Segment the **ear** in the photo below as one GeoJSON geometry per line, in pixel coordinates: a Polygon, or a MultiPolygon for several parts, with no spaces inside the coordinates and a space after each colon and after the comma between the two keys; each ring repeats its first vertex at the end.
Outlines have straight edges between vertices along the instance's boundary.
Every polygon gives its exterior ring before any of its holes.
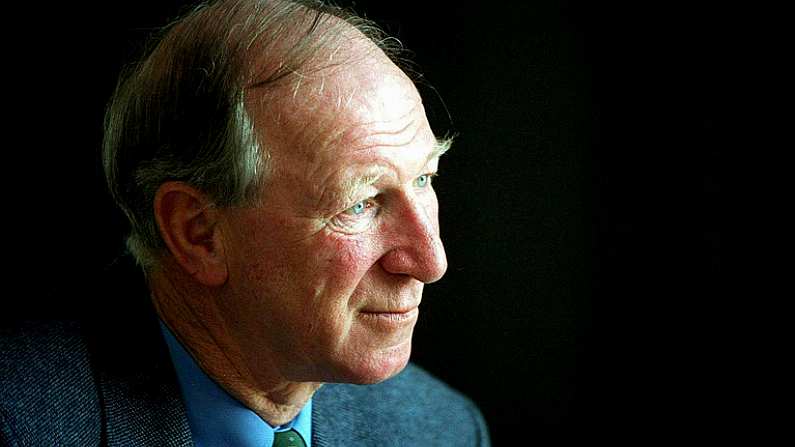
{"type": "Polygon", "coordinates": [[[218,211],[210,200],[201,192],[185,183],[170,181],[162,184],[155,195],[154,206],[154,213],[161,236],[179,266],[197,281],[205,286],[219,286],[224,284],[228,277],[228,272],[221,233],[218,226],[218,211]]]}

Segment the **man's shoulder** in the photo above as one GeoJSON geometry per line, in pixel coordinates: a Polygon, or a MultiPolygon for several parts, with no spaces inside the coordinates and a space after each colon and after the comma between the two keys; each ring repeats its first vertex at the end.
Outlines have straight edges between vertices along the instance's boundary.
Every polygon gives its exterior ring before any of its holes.
{"type": "Polygon", "coordinates": [[[100,408],[97,389],[92,370],[87,346],[83,338],[80,324],[73,321],[46,320],[42,321],[21,321],[3,324],[0,331],[0,435],[5,442],[14,439],[26,444],[36,445],[36,441],[50,437],[68,445],[91,445],[100,439],[100,408]]]}
{"type": "Polygon", "coordinates": [[[4,385],[2,392],[4,397],[6,392],[23,384],[27,386],[38,386],[42,380],[45,384],[52,385],[71,381],[67,379],[72,376],[76,379],[90,371],[88,348],[82,333],[82,327],[79,322],[70,320],[23,320],[3,323],[0,331],[0,379],[4,385]]]}
{"type": "Polygon", "coordinates": [[[334,425],[353,434],[354,438],[366,445],[368,441],[380,442],[384,445],[410,444],[415,442],[433,445],[488,445],[488,433],[481,413],[471,400],[415,364],[409,364],[399,375],[378,384],[367,385],[327,384],[318,391],[313,400],[316,416],[333,420],[334,425]],[[384,441],[384,436],[394,441],[384,441]]]}
{"type": "Polygon", "coordinates": [[[380,395],[380,397],[398,401],[406,405],[406,396],[411,395],[416,405],[421,406],[426,409],[433,409],[439,407],[455,409],[463,409],[474,408],[474,404],[465,396],[421,367],[413,363],[409,363],[401,373],[390,379],[381,383],[364,388],[380,395]]]}

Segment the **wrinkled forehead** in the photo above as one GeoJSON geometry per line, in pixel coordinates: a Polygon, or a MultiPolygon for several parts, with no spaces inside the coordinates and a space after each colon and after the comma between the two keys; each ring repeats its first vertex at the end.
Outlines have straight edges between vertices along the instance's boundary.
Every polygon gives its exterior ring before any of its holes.
{"type": "Polygon", "coordinates": [[[274,89],[248,89],[246,97],[247,108],[259,135],[277,158],[281,147],[288,147],[290,151],[298,151],[311,158],[324,151],[344,147],[354,149],[358,146],[376,143],[372,139],[384,139],[428,126],[419,93],[410,79],[373,43],[354,29],[349,29],[349,36],[331,41],[329,46],[321,48],[314,54],[313,59],[305,68],[287,74],[274,89]]]}

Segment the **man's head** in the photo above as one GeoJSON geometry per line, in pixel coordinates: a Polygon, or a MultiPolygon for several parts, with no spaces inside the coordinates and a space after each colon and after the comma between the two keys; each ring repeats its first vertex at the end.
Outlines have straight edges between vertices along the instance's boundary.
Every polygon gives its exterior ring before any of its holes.
{"type": "Polygon", "coordinates": [[[254,133],[249,110],[245,106],[246,92],[251,89],[267,90],[295,80],[296,73],[312,70],[307,64],[323,48],[339,43],[341,29],[358,29],[362,37],[378,43],[388,52],[395,49],[373,24],[342,9],[325,6],[318,1],[250,0],[226,0],[200,6],[162,31],[146,57],[123,74],[106,115],[103,161],[110,190],[132,225],[127,247],[146,270],[156,267],[161,256],[167,254],[152,212],[155,193],[163,182],[171,180],[183,181],[206,192],[218,206],[255,204],[268,168],[269,149],[261,146],[254,133]]]}
{"type": "Polygon", "coordinates": [[[208,325],[223,334],[223,348],[243,377],[265,387],[273,377],[259,377],[259,371],[272,371],[276,364],[280,378],[295,382],[378,382],[398,372],[407,363],[423,284],[439,280],[447,266],[438,231],[437,202],[430,181],[448,144],[435,139],[414,84],[373,41],[369,24],[340,12],[287,1],[235,1],[212,4],[173,26],[147,60],[120,87],[108,114],[105,165],[112,191],[133,224],[130,247],[149,270],[170,266],[174,276],[193,284],[184,290],[208,290],[209,301],[186,296],[183,304],[210,321],[208,325]]]}

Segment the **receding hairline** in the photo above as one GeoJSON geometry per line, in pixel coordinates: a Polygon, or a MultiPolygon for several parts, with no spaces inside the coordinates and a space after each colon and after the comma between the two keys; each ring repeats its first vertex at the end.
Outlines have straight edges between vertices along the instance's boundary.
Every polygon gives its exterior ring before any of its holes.
{"type": "MultiPolygon", "coordinates": [[[[279,45],[278,52],[287,53],[286,48],[295,43],[296,39],[309,37],[310,40],[318,40],[319,44],[300,68],[280,75],[278,82],[273,82],[268,79],[268,72],[282,69],[281,56],[254,51],[255,55],[250,63],[249,77],[242,90],[248,106],[260,107],[268,103],[278,108],[285,106],[284,102],[298,98],[314,102],[317,98],[304,94],[305,87],[313,86],[319,94],[334,90],[334,86],[326,82],[337,76],[342,76],[356,64],[365,64],[372,67],[380,66],[402,77],[416,89],[413,82],[404,67],[399,66],[393,55],[370,35],[366,34],[357,26],[333,14],[327,13],[320,13],[313,24],[313,37],[302,36],[301,30],[292,31],[279,45]]],[[[339,106],[352,100],[356,92],[350,92],[344,99],[341,94],[335,99],[339,106]]]]}
{"type": "MultiPolygon", "coordinates": [[[[288,75],[299,78],[311,78],[314,73],[347,66],[359,58],[341,58],[337,57],[343,50],[354,48],[360,51],[361,59],[373,53],[385,58],[397,66],[394,53],[400,52],[403,47],[386,44],[392,39],[381,35],[382,31],[377,26],[349,11],[350,16],[338,16],[338,12],[347,11],[343,9],[332,11],[314,9],[300,2],[295,2],[295,6],[304,11],[291,17],[292,22],[289,27],[282,27],[278,40],[264,39],[259,35],[252,38],[247,46],[247,52],[255,55],[249,66],[249,76],[245,83],[245,90],[255,90],[272,82],[267,73],[277,73],[280,78],[288,75]],[[294,46],[306,45],[315,49],[308,52],[309,57],[297,67],[285,67],[283,55],[294,52],[294,46]],[[365,45],[355,45],[361,42],[365,45]]],[[[398,67],[399,71],[404,72],[403,68],[398,67]]]]}

